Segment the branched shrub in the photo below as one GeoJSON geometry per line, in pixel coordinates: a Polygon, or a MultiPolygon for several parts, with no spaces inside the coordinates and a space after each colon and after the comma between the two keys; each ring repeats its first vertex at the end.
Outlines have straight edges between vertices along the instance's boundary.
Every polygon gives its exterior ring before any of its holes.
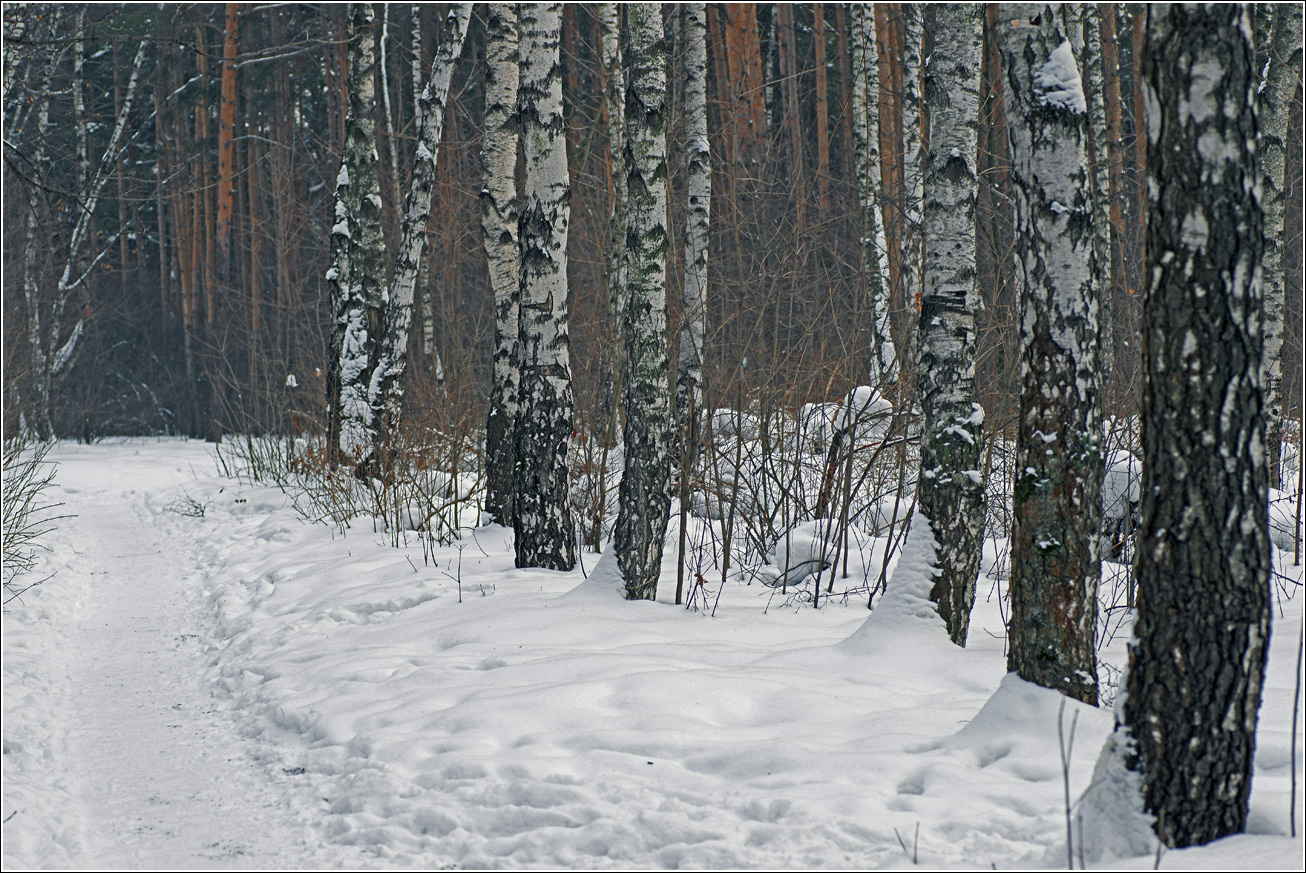
{"type": "Polygon", "coordinates": [[[444,545],[461,538],[461,531],[478,525],[485,492],[476,433],[456,420],[452,427],[410,426],[401,431],[384,479],[359,475],[353,466],[331,463],[322,436],[233,436],[217,449],[218,466],[224,476],[277,487],[291,498],[294,509],[308,521],[333,526],[343,534],[361,521],[370,521],[374,531],[385,533],[396,548],[407,543],[409,533],[444,545]]]}
{"type": "Polygon", "coordinates": [[[5,438],[3,448],[3,572],[4,605],[49,578],[22,585],[20,578],[34,569],[38,560],[38,549],[44,548],[40,540],[54,529],[54,522],[66,517],[51,514],[63,504],[47,502],[45,493],[55,478],[56,466],[45,459],[53,443],[38,441],[28,432],[21,430],[5,438]]]}

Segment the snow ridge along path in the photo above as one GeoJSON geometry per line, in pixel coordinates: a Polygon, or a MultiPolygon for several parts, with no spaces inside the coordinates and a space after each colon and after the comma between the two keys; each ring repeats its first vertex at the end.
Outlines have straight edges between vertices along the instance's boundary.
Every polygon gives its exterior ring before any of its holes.
{"type": "MultiPolygon", "coordinates": [[[[63,663],[47,673],[47,682],[68,692],[47,724],[48,735],[30,731],[54,758],[67,807],[47,810],[39,794],[14,805],[7,785],[5,814],[30,819],[13,836],[6,825],[5,866],[75,866],[153,868],[285,868],[358,865],[357,852],[338,846],[333,854],[312,825],[311,808],[322,804],[310,785],[259,760],[268,756],[259,744],[238,736],[228,703],[212,693],[212,657],[204,643],[198,543],[180,515],[200,509],[185,497],[185,482],[212,469],[212,460],[202,452],[172,453],[163,466],[156,451],[116,454],[111,464],[101,451],[60,446],[57,496],[74,516],[61,522],[50,544],[60,559],[58,582],[81,602],[75,616],[60,616],[66,626],[47,629],[64,649],[63,663]]],[[[10,705],[6,698],[6,760],[9,765],[10,705]]],[[[21,723],[30,713],[11,713],[21,723]]],[[[7,699],[11,673],[5,669],[7,699]]]]}

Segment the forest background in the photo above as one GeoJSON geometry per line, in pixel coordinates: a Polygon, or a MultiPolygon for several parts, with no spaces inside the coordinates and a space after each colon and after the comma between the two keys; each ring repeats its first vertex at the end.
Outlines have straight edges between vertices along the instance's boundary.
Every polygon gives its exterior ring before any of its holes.
{"type": "MultiPolygon", "coordinates": [[[[321,433],[325,410],[324,367],[330,330],[328,281],[333,187],[345,139],[348,52],[343,4],[5,6],[4,409],[6,433],[24,416],[39,431],[88,440],[112,434],[321,433]],[[43,403],[42,374],[49,373],[49,408],[43,403]]],[[[851,15],[844,4],[708,4],[708,92],[713,184],[705,383],[710,406],[789,408],[838,398],[867,379],[872,351],[853,152],[851,15]]],[[[483,426],[491,376],[494,315],[481,231],[481,136],[485,112],[484,11],[476,6],[451,88],[411,335],[407,420],[416,427],[469,438],[483,426]]],[[[568,267],[577,434],[602,434],[606,409],[604,363],[620,336],[609,326],[607,297],[614,164],[607,136],[598,4],[566,4],[562,31],[563,85],[571,195],[568,267]]],[[[1143,16],[1137,4],[1100,4],[1102,86],[1108,162],[1111,252],[1106,308],[1106,415],[1122,418],[1137,413],[1141,383],[1139,329],[1143,282],[1146,145],[1140,79],[1143,16]]],[[[979,131],[977,391],[990,435],[1011,434],[1015,416],[1018,302],[1012,284],[1013,214],[995,5],[986,8],[979,131]]],[[[377,8],[380,170],[386,250],[395,252],[416,143],[413,104],[444,29],[446,4],[386,4],[377,8]]],[[[894,337],[908,347],[919,307],[903,282],[903,37],[898,4],[876,4],[883,198],[894,337]]],[[[1301,82],[1290,108],[1286,174],[1284,416],[1300,421],[1302,334],[1301,82]]],[[[682,286],[686,169],[680,15],[664,14],[669,60],[669,289],[682,286]]],[[[675,342],[683,316],[678,294],[671,294],[668,332],[675,342]]]]}

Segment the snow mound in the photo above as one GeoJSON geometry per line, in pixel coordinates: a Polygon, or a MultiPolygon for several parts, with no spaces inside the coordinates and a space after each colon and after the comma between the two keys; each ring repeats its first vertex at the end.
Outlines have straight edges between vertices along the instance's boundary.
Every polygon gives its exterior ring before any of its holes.
{"type": "Polygon", "coordinates": [[[927,519],[918,511],[914,516],[897,564],[886,591],[875,604],[871,614],[857,631],[837,646],[840,651],[855,653],[883,646],[885,636],[924,634],[928,636],[937,634],[939,640],[947,640],[946,627],[929,595],[934,579],[939,573],[936,564],[937,544],[927,519]]]}
{"type": "Polygon", "coordinates": [[[1116,860],[1153,854],[1157,840],[1152,828],[1153,816],[1143,809],[1140,774],[1128,769],[1124,762],[1133,740],[1123,725],[1107,738],[1096,763],[1091,783],[1077,802],[1084,859],[1096,863],[1109,863],[1116,860]]]}

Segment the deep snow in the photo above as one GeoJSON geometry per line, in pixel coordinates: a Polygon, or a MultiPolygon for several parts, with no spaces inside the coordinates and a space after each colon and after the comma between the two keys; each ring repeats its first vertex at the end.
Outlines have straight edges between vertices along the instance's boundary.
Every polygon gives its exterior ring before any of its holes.
{"type": "MultiPolygon", "coordinates": [[[[4,613],[4,867],[309,867],[832,868],[910,865],[986,868],[1064,866],[1065,827],[1057,727],[1061,697],[1005,675],[1000,582],[982,576],[968,649],[956,649],[917,602],[927,572],[929,544],[913,534],[876,613],[837,594],[818,610],[788,606],[766,585],[730,581],[713,616],[673,607],[674,549],[669,549],[658,603],[621,602],[610,557],[584,556],[589,574],[514,569],[509,531],[484,526],[425,562],[418,542],[403,550],[357,522],[347,536],[302,522],[280,490],[222,479],[203,443],[143,440],[55,449],[57,497],[76,515],[52,535],[44,572],[58,572],[4,613]]],[[[1162,868],[1299,868],[1303,842],[1287,837],[1293,676],[1303,603],[1276,590],[1269,670],[1258,741],[1248,834],[1162,857],[1162,868]]],[[[1087,789],[1112,720],[1109,710],[1065,704],[1065,726],[1079,712],[1070,772],[1072,797],[1087,789]]],[[[1118,633],[1101,657],[1119,667],[1126,634],[1118,633]]],[[[1114,863],[1116,868],[1151,868],[1150,855],[1114,863]]],[[[1290,555],[1278,567],[1300,583],[1290,555]]]]}

